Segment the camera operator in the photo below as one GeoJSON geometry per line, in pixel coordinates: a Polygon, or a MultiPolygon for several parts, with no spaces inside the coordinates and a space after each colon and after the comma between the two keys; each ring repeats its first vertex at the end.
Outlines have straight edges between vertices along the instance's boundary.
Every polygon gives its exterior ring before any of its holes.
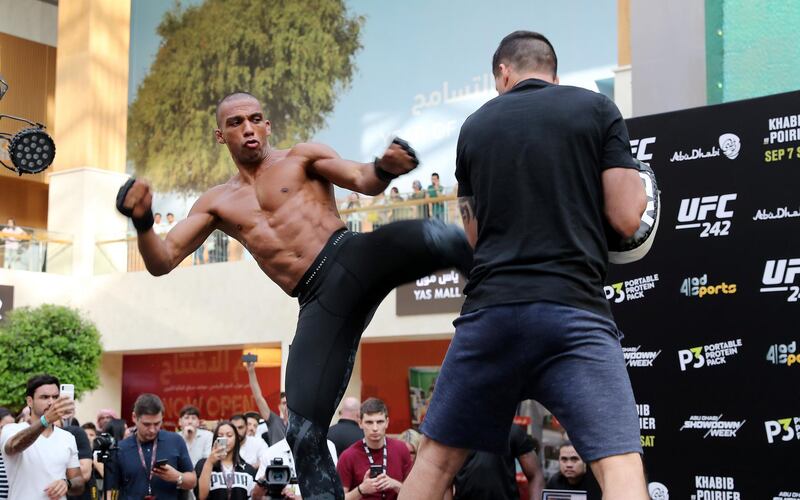
{"type": "Polygon", "coordinates": [[[106,490],[119,490],[119,500],[154,500],[179,499],[181,490],[189,490],[195,487],[196,478],[186,444],[179,434],[161,430],[164,408],[160,398],[153,394],[142,394],[135,400],[133,416],[136,431],[134,435],[121,441],[118,445],[117,460],[108,466],[106,476],[106,490]]]}
{"type": "Polygon", "coordinates": [[[259,499],[263,497],[263,489],[255,483],[256,470],[244,461],[239,454],[241,439],[232,423],[228,421],[221,421],[213,433],[214,442],[211,452],[207,458],[200,459],[195,468],[198,479],[194,492],[198,500],[245,500],[253,498],[259,499]]]}
{"type": "MultiPolygon", "coordinates": [[[[285,486],[278,488],[274,485],[272,487],[275,491],[276,498],[285,498],[291,500],[300,498],[299,486],[296,483],[297,473],[296,475],[294,456],[285,437],[268,448],[260,457],[260,466],[256,475],[259,481],[263,481],[270,482],[271,479],[276,479],[275,483],[281,483],[285,486]],[[285,477],[285,479],[277,480],[278,476],[285,477]],[[279,471],[286,469],[285,475],[279,471]],[[276,470],[279,474],[275,475],[276,470]]],[[[327,444],[328,450],[333,460],[334,466],[338,463],[338,456],[334,443],[328,439],[327,444]]]]}
{"type": "Polygon", "coordinates": [[[339,458],[337,469],[346,492],[345,499],[354,500],[361,498],[395,499],[412,466],[411,456],[404,442],[386,437],[386,432],[389,422],[388,411],[384,402],[376,398],[368,398],[360,407],[360,425],[364,432],[365,439],[355,443],[345,450],[339,458]]]}
{"type": "Polygon", "coordinates": [[[60,395],[60,384],[57,378],[49,375],[37,375],[28,380],[26,386],[26,401],[31,410],[30,423],[9,424],[4,426],[0,435],[0,447],[7,470],[9,482],[9,500],[63,499],[67,493],[74,495],[80,494],[85,488],[79,465],[77,449],[74,437],[62,429],[53,426],[52,424],[66,415],[74,413],[74,401],[68,396],[60,395]]]}

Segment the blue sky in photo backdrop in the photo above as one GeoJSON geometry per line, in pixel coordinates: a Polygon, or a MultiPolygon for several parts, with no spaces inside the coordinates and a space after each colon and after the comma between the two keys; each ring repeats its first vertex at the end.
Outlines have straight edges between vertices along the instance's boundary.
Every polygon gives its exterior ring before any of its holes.
{"type": "MultiPolygon", "coordinates": [[[[393,182],[403,192],[408,192],[415,178],[427,186],[432,172],[439,172],[446,187],[454,184],[455,147],[459,129],[465,118],[488,100],[496,96],[491,70],[491,57],[501,37],[517,29],[539,31],[549,38],[558,53],[560,82],[597,90],[596,81],[612,79],[617,55],[616,0],[571,0],[567,2],[549,2],[538,0],[511,0],[502,2],[502,9],[494,2],[463,0],[456,2],[412,0],[393,2],[382,0],[347,0],[348,11],[366,18],[361,35],[362,49],[356,53],[356,69],[351,85],[340,94],[334,110],[327,118],[326,124],[311,140],[329,144],[344,157],[367,162],[383,150],[395,134],[410,141],[420,155],[422,163],[416,171],[393,182]]],[[[159,47],[160,39],[155,31],[165,12],[174,5],[173,0],[150,0],[132,2],[129,102],[133,101],[137,87],[146,75],[159,47]]],[[[156,208],[163,212],[171,210],[179,217],[185,216],[190,201],[182,197],[162,196],[156,208]]],[[[182,0],[184,6],[200,4],[203,0],[182,0]]]]}

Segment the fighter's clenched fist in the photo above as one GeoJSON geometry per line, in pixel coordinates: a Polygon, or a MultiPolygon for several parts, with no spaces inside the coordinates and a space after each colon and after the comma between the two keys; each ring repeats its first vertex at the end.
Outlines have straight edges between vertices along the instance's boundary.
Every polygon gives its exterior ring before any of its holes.
{"type": "Polygon", "coordinates": [[[149,184],[143,181],[130,178],[126,183],[121,186],[117,194],[116,205],[119,212],[126,216],[131,218],[134,226],[139,233],[147,231],[153,226],[154,222],[153,216],[151,208],[152,202],[152,193],[149,184]]]}

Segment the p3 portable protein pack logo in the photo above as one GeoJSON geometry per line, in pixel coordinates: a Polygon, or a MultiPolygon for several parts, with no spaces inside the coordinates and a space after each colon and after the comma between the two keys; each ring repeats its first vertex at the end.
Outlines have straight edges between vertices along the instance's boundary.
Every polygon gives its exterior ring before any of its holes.
{"type": "Polygon", "coordinates": [[[613,300],[614,303],[620,303],[644,298],[646,292],[654,288],[659,280],[659,274],[653,274],[604,286],[605,295],[607,300],[613,300]]]}
{"type": "Polygon", "coordinates": [[[796,284],[800,275],[800,258],[792,258],[790,259],[778,259],[766,261],[762,278],[762,286],[759,292],[766,293],[782,292],[788,295],[785,301],[797,303],[800,299],[800,286],[796,284]]]}
{"type": "Polygon", "coordinates": [[[678,351],[679,363],[681,371],[685,371],[690,368],[695,369],[726,364],[728,358],[739,354],[739,350],[742,346],[742,338],[712,344],[684,349],[678,351]]]}
{"type": "Polygon", "coordinates": [[[790,417],[773,420],[765,421],[765,427],[767,442],[770,444],[800,440],[800,417],[790,417]]]}
{"type": "Polygon", "coordinates": [[[738,193],[721,194],[682,199],[677,216],[676,230],[693,229],[700,229],[699,237],[704,238],[708,237],[729,236],[734,212],[731,203],[737,199],[738,193]]]}

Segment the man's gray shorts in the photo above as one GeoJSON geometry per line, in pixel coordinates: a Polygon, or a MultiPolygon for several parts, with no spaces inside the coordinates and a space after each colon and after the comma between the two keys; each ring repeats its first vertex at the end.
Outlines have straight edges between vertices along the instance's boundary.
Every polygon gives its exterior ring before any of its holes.
{"type": "Polygon", "coordinates": [[[508,454],[508,436],[517,405],[522,400],[535,399],[553,413],[567,431],[571,440],[584,461],[591,462],[608,456],[641,451],[639,426],[635,403],[619,340],[621,335],[612,320],[584,310],[549,302],[535,302],[488,307],[462,316],[455,321],[456,333],[447,353],[422,430],[425,435],[445,445],[508,454]]]}

